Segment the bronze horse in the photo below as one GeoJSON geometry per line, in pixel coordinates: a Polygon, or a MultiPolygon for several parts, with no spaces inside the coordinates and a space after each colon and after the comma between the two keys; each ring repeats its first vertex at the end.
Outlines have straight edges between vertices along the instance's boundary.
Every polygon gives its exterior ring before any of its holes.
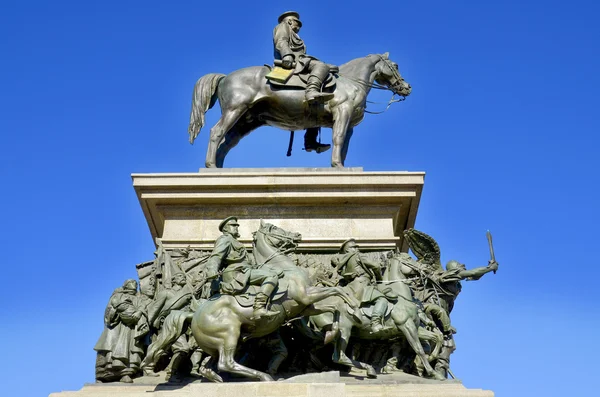
{"type": "Polygon", "coordinates": [[[362,369],[366,369],[368,377],[376,377],[375,369],[369,364],[354,360],[347,356],[345,352],[351,335],[360,339],[393,339],[402,335],[420,360],[423,368],[428,375],[439,380],[446,379],[435,371],[428,360],[433,359],[438,354],[443,342],[441,335],[436,334],[419,327],[420,323],[417,306],[413,301],[413,296],[409,287],[402,281],[406,278],[401,270],[402,263],[393,257],[389,262],[383,277],[384,286],[391,288],[398,295],[398,299],[385,320],[386,330],[373,334],[369,320],[365,316],[357,322],[356,314],[350,314],[346,308],[346,304],[337,297],[332,297],[315,304],[317,310],[321,306],[336,307],[335,313],[331,315],[331,310],[310,318],[311,322],[320,329],[326,331],[332,329],[336,334],[333,357],[333,362],[347,366],[362,369]],[[420,338],[433,343],[433,349],[431,357],[427,357],[421,344],[420,338]]]}
{"type": "MultiPolygon", "coordinates": [[[[264,317],[257,321],[251,319],[253,315],[252,305],[242,306],[233,295],[216,295],[200,305],[192,320],[191,329],[199,347],[217,361],[218,370],[237,374],[262,381],[273,381],[269,374],[243,366],[235,361],[234,357],[240,338],[245,339],[264,336],[275,331],[287,321],[301,316],[316,314],[334,310],[328,307],[316,309],[313,304],[327,298],[336,296],[353,307],[357,307],[358,303],[340,287],[319,287],[311,286],[308,274],[304,269],[297,267],[295,263],[286,253],[295,248],[296,244],[301,238],[300,234],[288,232],[270,224],[261,222],[259,230],[254,234],[253,253],[258,264],[283,270],[284,275],[280,282],[280,287],[287,283],[287,290],[283,293],[275,292],[270,310],[278,312],[276,316],[268,318],[264,317]]],[[[223,379],[211,369],[205,368],[201,375],[219,383],[223,379]]]]}
{"type": "Polygon", "coordinates": [[[194,142],[205,122],[205,113],[219,100],[222,114],[220,119],[211,129],[205,164],[207,168],[223,167],[225,156],[245,136],[258,127],[267,125],[290,131],[322,126],[333,129],[333,147],[331,161],[332,167],[343,167],[354,126],[361,122],[364,116],[367,96],[371,88],[385,88],[402,97],[409,96],[412,87],[403,79],[398,71],[398,65],[388,59],[388,53],[358,58],[340,66],[336,82],[333,99],[317,106],[307,105],[303,89],[281,89],[268,84],[265,76],[270,72],[268,67],[249,67],[235,71],[228,75],[220,74],[207,74],[198,80],[194,89],[190,119],[188,130],[190,144],[194,142]]]}

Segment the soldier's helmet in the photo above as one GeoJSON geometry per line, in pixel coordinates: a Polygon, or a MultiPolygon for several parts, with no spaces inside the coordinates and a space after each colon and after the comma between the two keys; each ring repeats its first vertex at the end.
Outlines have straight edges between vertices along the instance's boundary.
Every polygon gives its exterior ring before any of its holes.
{"type": "Polygon", "coordinates": [[[347,246],[351,243],[352,243],[356,244],[356,240],[354,238],[350,238],[343,242],[341,246],[339,252],[341,253],[345,253],[346,251],[347,246]]]}
{"type": "Polygon", "coordinates": [[[458,268],[466,269],[465,265],[457,261],[453,260],[450,261],[446,263],[446,270],[452,270],[458,268]]]}

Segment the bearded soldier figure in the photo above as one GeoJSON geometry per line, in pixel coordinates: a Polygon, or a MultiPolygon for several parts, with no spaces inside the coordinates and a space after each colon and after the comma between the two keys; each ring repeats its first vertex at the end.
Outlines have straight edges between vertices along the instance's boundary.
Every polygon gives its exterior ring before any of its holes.
{"type": "Polygon", "coordinates": [[[221,293],[232,295],[243,293],[248,285],[261,285],[260,292],[255,296],[253,319],[259,319],[264,316],[271,317],[279,313],[267,310],[268,301],[278,285],[278,278],[284,274],[265,268],[256,268],[251,265],[246,249],[242,243],[236,239],[240,236],[238,229],[237,217],[231,216],[220,222],[219,229],[223,234],[216,240],[214,248],[206,264],[207,279],[217,278],[219,270],[222,270],[222,280],[220,284],[221,293]]]}
{"type": "MultiPolygon", "coordinates": [[[[278,23],[273,32],[274,52],[274,58],[281,61],[281,67],[285,69],[290,69],[295,68],[295,73],[300,73],[306,71],[310,73],[307,84],[305,96],[307,102],[320,101],[328,101],[335,96],[331,93],[325,93],[321,92],[322,86],[330,71],[331,66],[323,62],[312,56],[306,54],[306,47],[303,41],[297,34],[302,26],[298,13],[294,11],[288,11],[279,16],[278,23]]],[[[326,151],[330,148],[330,144],[322,144],[317,142],[318,128],[307,128],[305,135],[305,150],[309,152],[314,150],[318,153],[326,151]]]]}

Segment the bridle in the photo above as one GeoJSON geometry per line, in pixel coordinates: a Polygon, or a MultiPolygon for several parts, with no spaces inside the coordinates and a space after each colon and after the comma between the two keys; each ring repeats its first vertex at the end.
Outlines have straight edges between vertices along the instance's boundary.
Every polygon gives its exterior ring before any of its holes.
{"type": "Polygon", "coordinates": [[[277,247],[275,251],[260,265],[258,265],[259,268],[267,263],[275,257],[279,255],[285,255],[295,250],[298,244],[294,240],[294,238],[289,236],[277,233],[274,233],[269,230],[269,233],[259,229],[255,232],[262,234],[267,237],[276,237],[280,239],[280,240],[284,240],[284,243],[277,247]]]}
{"type": "MultiPolygon", "coordinates": [[[[385,58],[381,55],[377,54],[381,62],[382,62],[389,68],[392,73],[392,77],[388,80],[390,85],[388,86],[374,82],[372,83],[340,74],[340,76],[371,89],[378,89],[392,92],[392,96],[384,110],[379,112],[372,112],[365,109],[364,112],[371,114],[381,114],[387,111],[393,103],[403,102],[407,97],[397,93],[402,87],[401,83],[405,81],[400,75],[397,69],[393,68],[385,58]],[[399,98],[395,98],[397,94],[399,98]]],[[[382,102],[375,102],[366,100],[367,103],[376,104],[382,104],[382,102]]]]}

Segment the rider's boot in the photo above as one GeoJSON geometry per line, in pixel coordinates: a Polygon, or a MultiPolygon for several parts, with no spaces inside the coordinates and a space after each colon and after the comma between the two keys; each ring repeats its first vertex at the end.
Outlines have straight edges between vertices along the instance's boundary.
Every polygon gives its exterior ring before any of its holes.
{"type": "Polygon", "coordinates": [[[263,317],[270,317],[275,316],[279,314],[278,312],[270,311],[266,308],[269,296],[262,292],[259,292],[255,298],[253,309],[253,314],[252,319],[257,320],[263,317]]]}
{"type": "Polygon", "coordinates": [[[184,357],[184,353],[180,352],[176,352],[173,356],[166,370],[166,375],[165,380],[173,382],[180,382],[181,378],[178,373],[178,369],[180,363],[184,357]]]}
{"type": "Polygon", "coordinates": [[[372,333],[376,333],[381,332],[384,328],[381,316],[377,315],[374,314],[371,319],[371,325],[372,333]]]}
{"type": "Polygon", "coordinates": [[[304,138],[304,147],[305,151],[309,152],[316,151],[317,153],[321,153],[326,151],[330,149],[331,145],[329,144],[324,144],[317,142],[317,138],[319,129],[317,128],[308,128],[305,133],[304,138]]]}
{"type": "Polygon", "coordinates": [[[311,73],[309,77],[307,82],[307,86],[305,96],[307,102],[311,102],[317,100],[325,102],[333,99],[334,95],[333,93],[322,93],[321,90],[322,85],[329,73],[329,67],[323,63],[319,63],[312,61],[315,63],[312,67],[311,73]]]}
{"type": "Polygon", "coordinates": [[[383,321],[387,307],[387,299],[380,297],[375,303],[371,320],[372,333],[377,333],[385,329],[383,321]]]}

